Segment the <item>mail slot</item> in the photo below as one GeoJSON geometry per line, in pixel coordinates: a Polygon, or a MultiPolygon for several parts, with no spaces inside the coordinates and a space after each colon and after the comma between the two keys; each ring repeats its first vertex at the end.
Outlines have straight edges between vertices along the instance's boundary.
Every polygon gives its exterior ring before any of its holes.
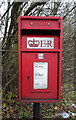
{"type": "Polygon", "coordinates": [[[26,16],[19,16],[18,23],[18,92],[19,100],[23,102],[32,102],[36,103],[45,102],[56,102],[60,100],[61,92],[61,83],[62,65],[62,21],[61,17],[44,17],[26,16]]]}

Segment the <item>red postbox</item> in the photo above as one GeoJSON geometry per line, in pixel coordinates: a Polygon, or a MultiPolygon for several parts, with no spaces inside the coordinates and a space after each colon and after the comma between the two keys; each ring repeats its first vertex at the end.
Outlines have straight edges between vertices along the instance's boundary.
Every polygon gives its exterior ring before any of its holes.
{"type": "Polygon", "coordinates": [[[18,46],[18,74],[19,84],[18,88],[19,92],[19,100],[23,102],[35,102],[33,103],[40,102],[55,102],[60,100],[61,90],[61,81],[62,63],[62,21],[61,17],[45,17],[27,16],[20,16],[18,20],[18,40],[19,38],[18,46]]]}

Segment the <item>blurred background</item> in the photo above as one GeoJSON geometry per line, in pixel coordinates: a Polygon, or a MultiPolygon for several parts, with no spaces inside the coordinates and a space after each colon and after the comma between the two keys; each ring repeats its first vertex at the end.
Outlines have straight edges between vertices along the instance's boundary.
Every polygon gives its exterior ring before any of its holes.
{"type": "MultiPolygon", "coordinates": [[[[18,100],[18,92],[17,94],[18,88],[18,42],[18,16],[61,16],[63,19],[63,56],[62,60],[63,60],[62,79],[62,94],[60,103],[46,103],[41,104],[41,117],[54,117],[60,112],[58,111],[64,112],[64,111],[69,113],[69,111],[75,113],[76,111],[76,2],[74,1],[60,1],[58,2],[54,0],[50,1],[52,0],[41,2],[37,2],[33,0],[29,0],[26,2],[16,2],[12,0],[8,2],[6,2],[3,0],[0,3],[0,44],[2,41],[2,50],[0,47],[0,53],[2,53],[2,114],[3,118],[11,118],[9,117],[16,118],[16,117],[21,118],[25,117],[28,118],[32,118],[32,104],[19,103],[18,100]],[[54,114],[55,116],[51,116],[54,114]]],[[[75,118],[76,116],[70,115],[75,118]]]]}

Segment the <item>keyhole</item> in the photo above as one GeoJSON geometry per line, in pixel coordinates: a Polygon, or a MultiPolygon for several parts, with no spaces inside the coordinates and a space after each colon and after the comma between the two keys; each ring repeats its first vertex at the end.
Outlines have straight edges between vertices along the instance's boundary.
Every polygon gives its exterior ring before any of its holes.
{"type": "Polygon", "coordinates": [[[29,79],[29,76],[27,76],[27,79],[29,79]]]}

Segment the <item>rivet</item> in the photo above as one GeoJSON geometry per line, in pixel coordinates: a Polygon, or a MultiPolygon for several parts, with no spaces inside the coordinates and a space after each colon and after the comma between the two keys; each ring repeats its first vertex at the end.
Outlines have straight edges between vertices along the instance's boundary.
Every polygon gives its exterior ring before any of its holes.
{"type": "Polygon", "coordinates": [[[33,25],[32,21],[30,24],[33,25]]]}
{"type": "Polygon", "coordinates": [[[47,24],[50,25],[50,23],[47,24]]]}

